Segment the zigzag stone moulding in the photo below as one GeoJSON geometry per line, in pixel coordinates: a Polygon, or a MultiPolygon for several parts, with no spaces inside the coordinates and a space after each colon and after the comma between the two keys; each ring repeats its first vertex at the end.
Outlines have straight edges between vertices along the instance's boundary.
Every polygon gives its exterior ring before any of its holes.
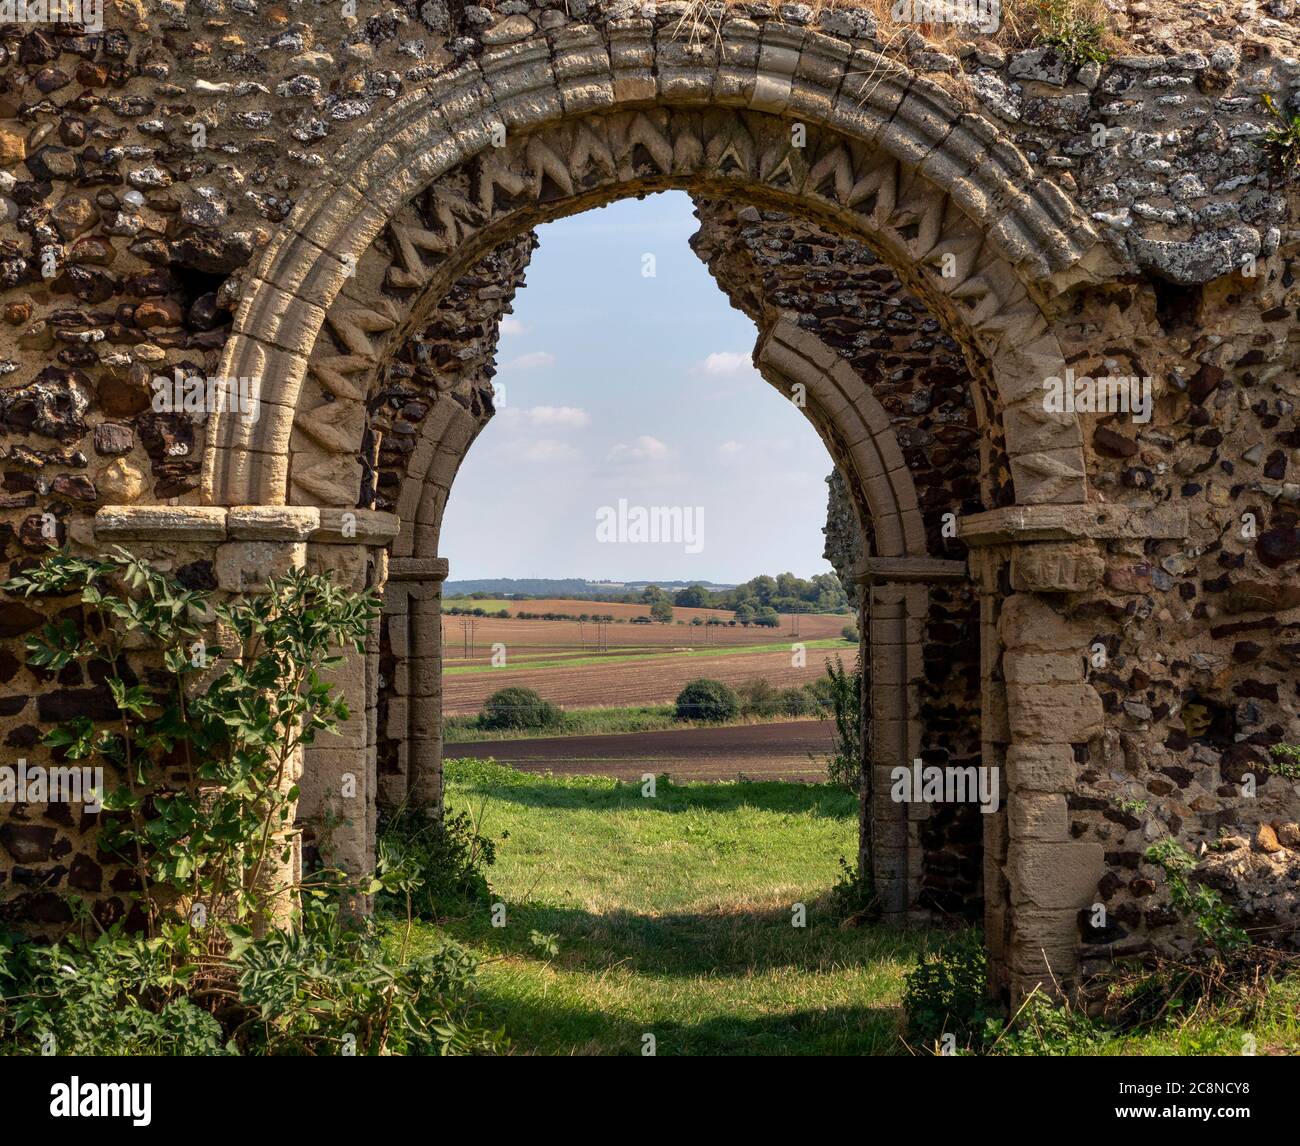
{"type": "Polygon", "coordinates": [[[734,19],[724,23],[716,46],[698,48],[657,36],[649,21],[613,21],[609,26],[490,50],[399,103],[344,147],[326,185],[301,202],[249,281],[222,361],[225,374],[271,379],[264,415],[251,425],[229,417],[214,418],[205,447],[203,499],[208,504],[348,503],[361,482],[358,462],[368,378],[475,260],[540,222],[623,197],[673,187],[790,207],[873,246],[952,331],[969,353],[987,359],[999,392],[1018,501],[1067,503],[1087,500],[1082,439],[1075,421],[1042,411],[1040,381],[1065,365],[1046,310],[1052,296],[1102,267],[1108,258],[1080,213],[987,122],[960,109],[941,89],[885,58],[804,29],[734,19]],[[803,146],[795,145],[794,123],[804,126],[803,146]]]}

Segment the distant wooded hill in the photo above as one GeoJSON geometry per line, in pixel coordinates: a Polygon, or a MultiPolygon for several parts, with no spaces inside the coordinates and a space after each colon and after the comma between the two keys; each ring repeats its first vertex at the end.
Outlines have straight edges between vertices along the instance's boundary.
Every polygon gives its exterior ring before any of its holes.
{"type": "Polygon", "coordinates": [[[763,574],[737,586],[701,581],[632,582],[614,583],[579,579],[487,579],[446,582],[443,595],[446,602],[506,598],[522,600],[531,598],[606,601],[647,604],[663,601],[682,607],[726,609],[759,615],[765,613],[824,613],[849,612],[850,605],[839,578],[831,573],[819,574],[808,580],[784,572],[774,577],[763,574]]]}

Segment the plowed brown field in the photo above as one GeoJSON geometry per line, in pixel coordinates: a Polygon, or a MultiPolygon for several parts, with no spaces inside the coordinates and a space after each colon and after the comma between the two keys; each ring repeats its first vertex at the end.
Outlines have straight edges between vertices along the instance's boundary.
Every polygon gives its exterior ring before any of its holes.
{"type": "MultiPolygon", "coordinates": [[[[530,653],[542,652],[581,655],[599,652],[603,640],[610,652],[683,648],[735,647],[770,644],[786,640],[811,640],[839,638],[844,626],[855,622],[850,615],[805,614],[796,616],[782,616],[780,627],[702,626],[653,623],[644,624],[612,622],[600,628],[595,622],[528,620],[511,618],[443,616],[442,629],[446,664],[489,663],[494,642],[530,653]],[[472,631],[473,655],[466,656],[472,631]]],[[[727,616],[712,610],[680,610],[676,613],[727,616]]],[[[528,602],[532,605],[571,606],[586,602],[528,602]]],[[[644,607],[628,605],[621,608],[642,611],[638,615],[645,615],[644,607]]],[[[550,608],[537,611],[564,611],[550,608]]]]}
{"type": "Polygon", "coordinates": [[[635,780],[647,772],[668,774],[679,780],[718,780],[738,777],[822,783],[826,778],[824,758],[834,752],[834,729],[831,721],[807,720],[793,722],[608,735],[451,744],[444,746],[447,757],[493,758],[526,771],[606,775],[635,780]]]}
{"type": "Polygon", "coordinates": [[[496,690],[508,686],[532,687],[545,699],[565,707],[617,707],[671,702],[687,681],[705,676],[736,686],[759,677],[778,687],[808,684],[824,674],[824,661],[838,653],[848,663],[856,650],[845,641],[843,649],[807,649],[805,666],[793,667],[790,649],[753,653],[731,653],[719,656],[668,654],[661,657],[620,662],[619,656],[612,653],[593,664],[583,664],[570,669],[561,666],[529,670],[525,662],[483,672],[443,675],[443,710],[450,715],[479,712],[484,700],[496,690]]]}

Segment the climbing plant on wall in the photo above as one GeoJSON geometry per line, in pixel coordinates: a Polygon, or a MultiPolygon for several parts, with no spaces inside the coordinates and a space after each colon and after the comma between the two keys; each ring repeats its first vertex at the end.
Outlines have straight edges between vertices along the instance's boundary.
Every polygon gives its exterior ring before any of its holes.
{"type": "Polygon", "coordinates": [[[373,926],[348,912],[354,897],[409,880],[410,873],[389,869],[358,881],[328,869],[300,881],[293,855],[296,763],[300,749],[348,718],[348,705],[324,677],[349,647],[359,653],[379,606],[374,594],[345,592],[326,577],[293,570],[257,591],[220,604],[124,550],[93,560],[55,554],[2,586],[10,594],[74,599],[74,603],[27,641],[30,665],[54,673],[76,665],[109,692],[113,720],[81,714],[54,727],[43,740],[58,760],[102,769],[100,848],[128,869],[133,911],[92,938],[92,917],[84,917],[82,933],[46,947],[0,936],[0,954],[10,969],[0,999],[0,1044],[29,1051],[32,1044],[62,1053],[369,1053],[474,1050],[495,1045],[468,1009],[471,960],[451,946],[412,961],[387,955],[373,926]]]}

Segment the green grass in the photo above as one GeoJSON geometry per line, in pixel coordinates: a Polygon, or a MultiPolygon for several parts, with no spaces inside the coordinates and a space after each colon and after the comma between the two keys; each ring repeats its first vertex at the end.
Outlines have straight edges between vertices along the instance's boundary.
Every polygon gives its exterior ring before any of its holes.
{"type": "MultiPolygon", "coordinates": [[[[495,899],[506,906],[506,926],[491,927],[488,905],[462,907],[462,915],[414,926],[415,950],[452,937],[480,958],[481,999],[521,1054],[639,1054],[644,1034],[655,1035],[657,1054],[816,1055],[911,1054],[901,1036],[903,979],[921,956],[948,932],[840,926],[826,896],[839,874],[838,858],[856,852],[856,797],[839,787],[772,782],[664,784],[648,799],[637,785],[601,778],[525,774],[490,761],[460,760],[446,763],[448,806],[472,811],[483,833],[498,840],[498,862],[489,872],[495,899]],[[791,905],[807,904],[807,927],[791,927],[791,905]]],[[[1124,1033],[1106,1030],[1077,1014],[1053,1020],[1040,1036],[1004,1041],[994,1053],[1151,1056],[1241,1054],[1250,1034],[1259,1054],[1300,1054],[1300,974],[1292,972],[1270,989],[1167,1012],[1157,1025],[1124,1033]]]]}
{"type": "MultiPolygon", "coordinates": [[[[790,650],[791,641],[761,644],[729,646],[702,646],[691,649],[676,649],[619,656],[617,661],[621,664],[631,661],[654,661],[686,657],[709,658],[790,650]]],[[[568,668],[609,663],[608,654],[586,656],[528,659],[527,666],[530,670],[560,667],[568,668]]],[[[447,676],[486,672],[501,672],[500,667],[489,664],[443,666],[443,675],[447,676]]],[[[846,642],[841,638],[822,638],[799,642],[807,649],[846,648],[846,642]]]]}
{"type": "Polygon", "coordinates": [[[896,1054],[902,975],[925,943],[925,934],[839,927],[824,897],[839,875],[838,859],[856,854],[856,796],[831,785],[768,783],[660,784],[655,798],[642,797],[640,787],[597,777],[555,777],[524,774],[490,762],[456,761],[447,763],[448,803],[475,811],[485,834],[501,837],[497,864],[489,873],[497,899],[507,904],[507,927],[494,929],[484,909],[436,925],[417,924],[416,943],[429,943],[439,934],[451,936],[480,955],[484,1000],[523,1054],[638,1054],[644,1033],[656,1036],[658,1054],[896,1054]],[[792,927],[791,905],[807,904],[807,927],[792,927]],[[530,940],[531,935],[554,936],[557,954],[550,954],[530,940]]]}
{"type": "Polygon", "coordinates": [[[717,727],[790,721],[817,717],[798,717],[781,714],[763,717],[744,716],[728,722],[708,722],[676,719],[674,704],[661,705],[578,709],[566,709],[563,713],[563,723],[554,728],[485,730],[477,726],[478,715],[453,715],[444,718],[444,741],[455,743],[615,734],[703,727],[717,727]]]}

